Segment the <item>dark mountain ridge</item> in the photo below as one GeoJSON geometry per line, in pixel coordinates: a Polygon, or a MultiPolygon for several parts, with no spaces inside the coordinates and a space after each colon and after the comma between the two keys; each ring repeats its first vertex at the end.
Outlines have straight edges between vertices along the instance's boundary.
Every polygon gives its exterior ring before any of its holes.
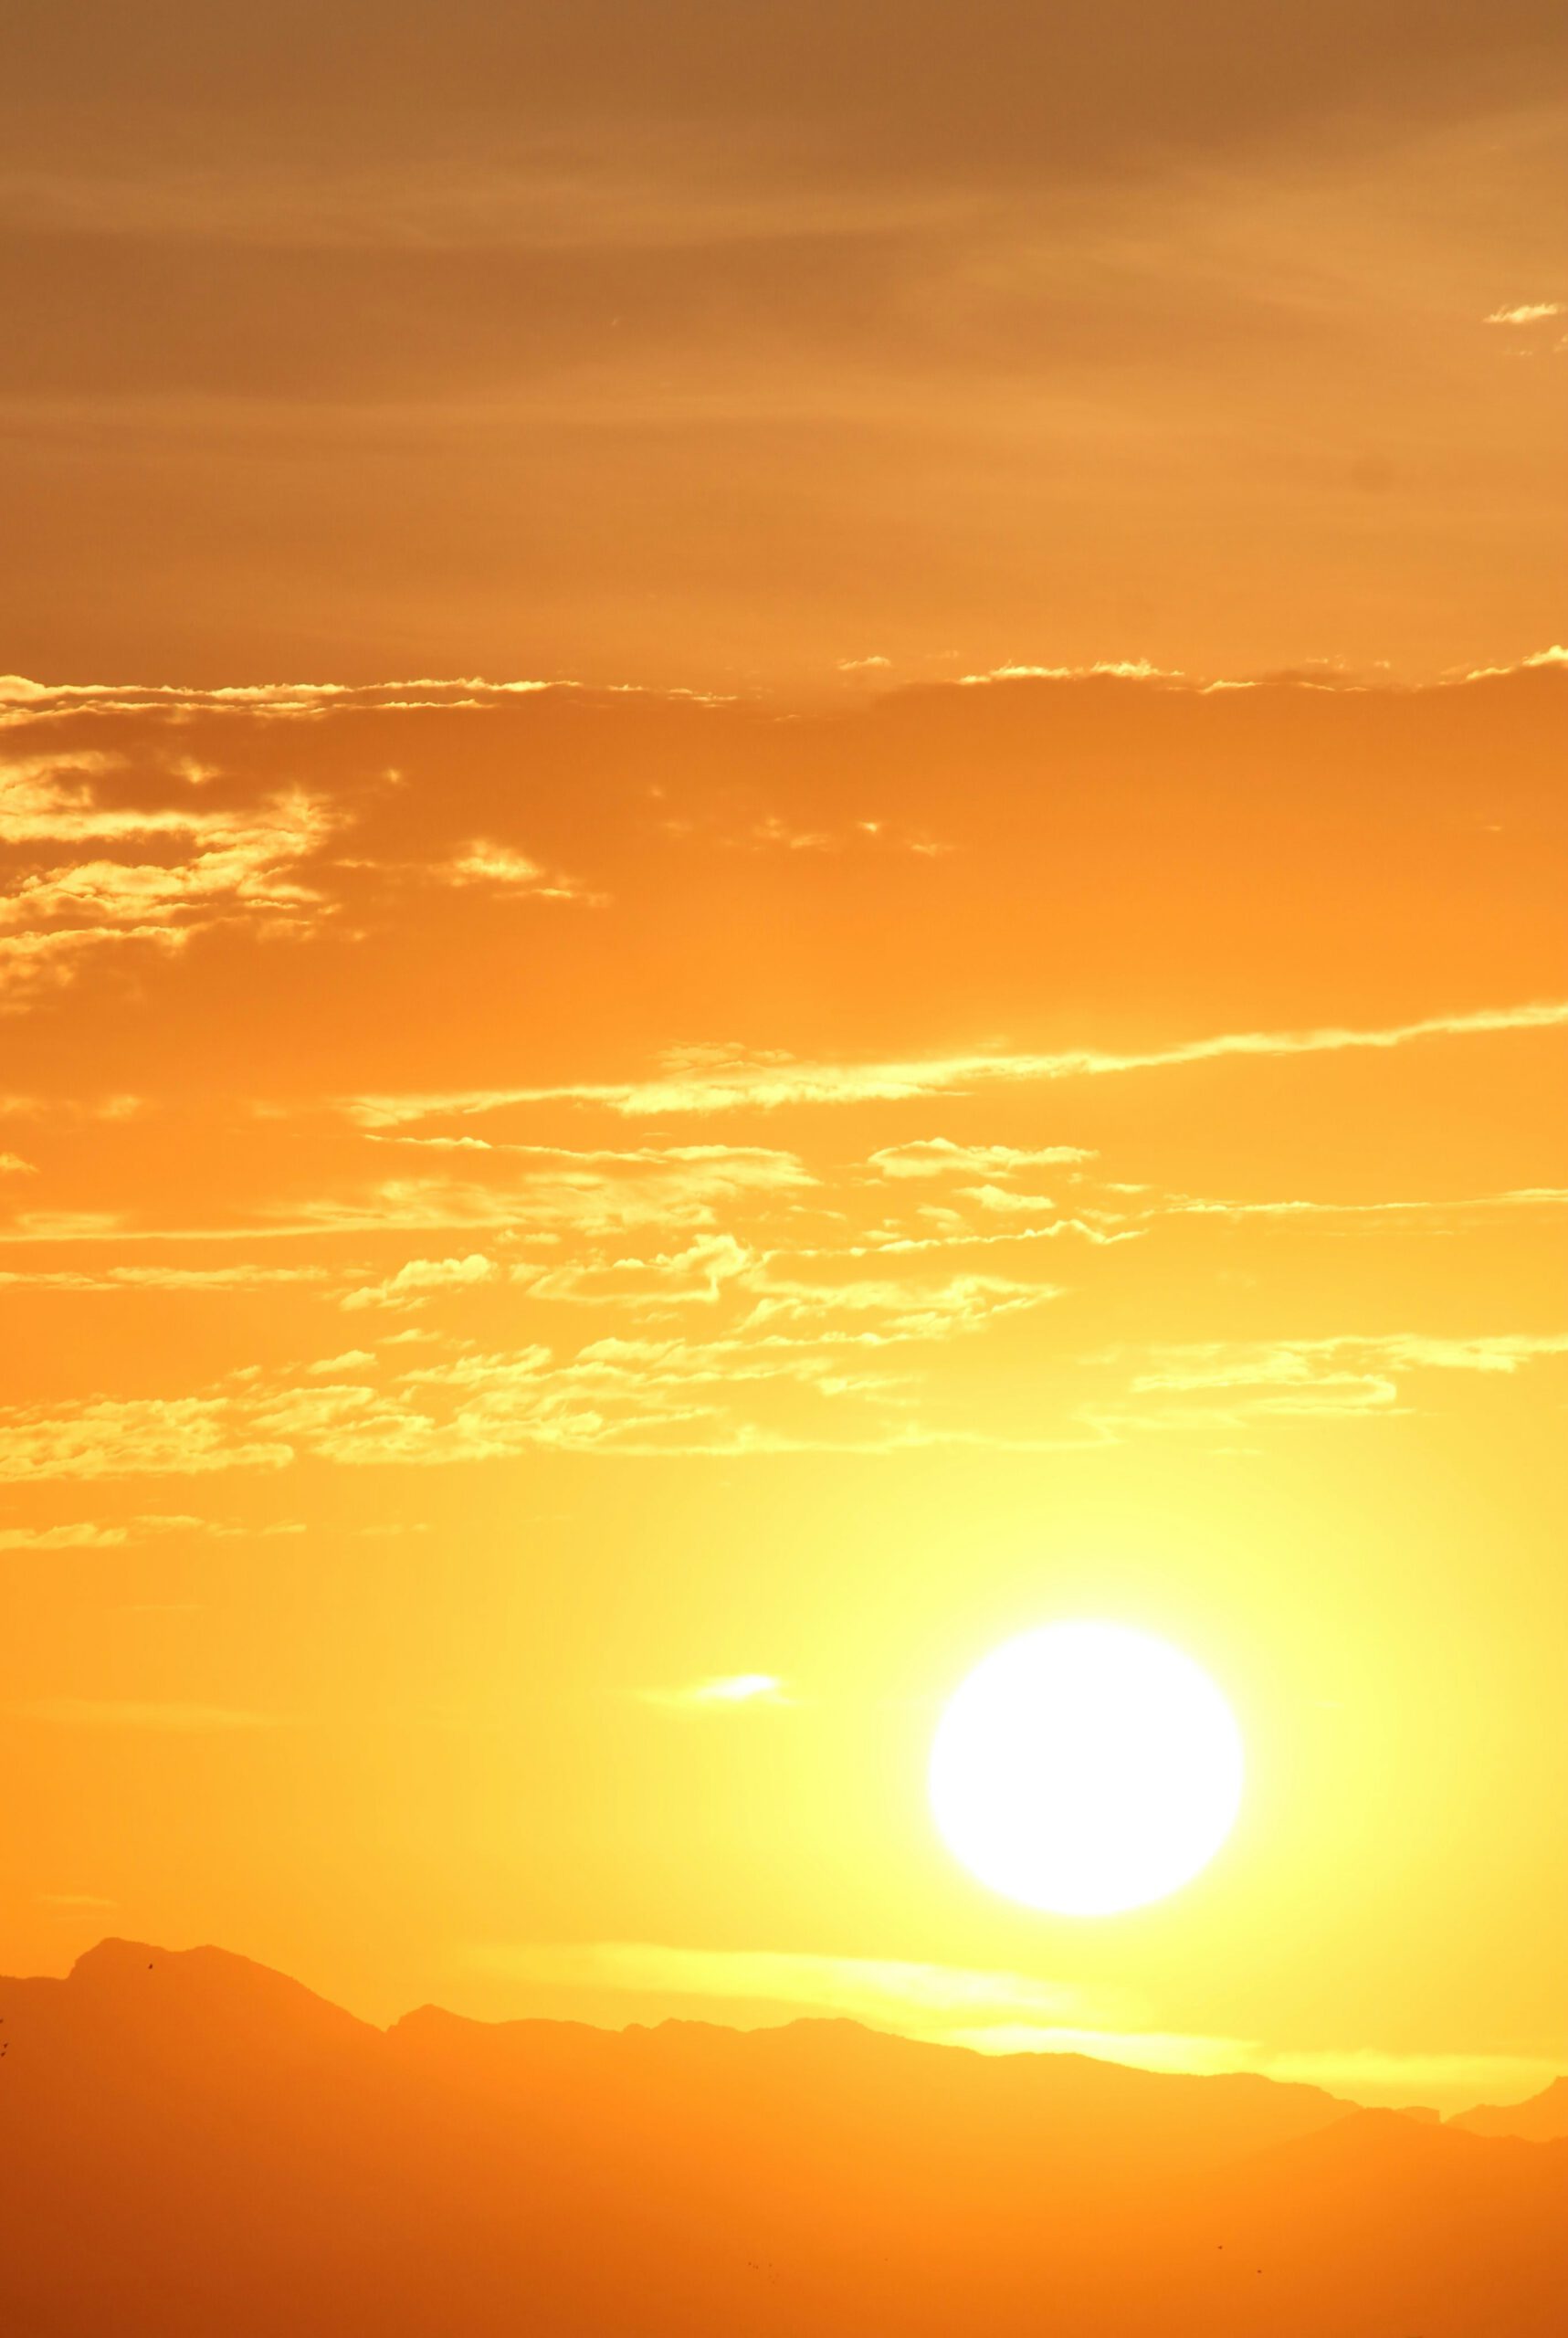
{"type": "Polygon", "coordinates": [[[61,1979],[0,1982],[0,2179],[10,2213],[0,2263],[0,2325],[12,2338],[261,2338],[283,2332],[431,2338],[437,2333],[648,2333],[1023,2332],[1047,2326],[1062,2338],[1223,2338],[1267,2330],[1273,2338],[1530,2338],[1559,2329],[1568,2293],[1568,2143],[1496,2139],[1352,2107],[1320,2091],[1249,2077],[1171,2077],[1074,2057],[988,2057],[819,2020],[748,2033],[690,2021],[614,2032],[542,2020],[485,2025],[426,2006],[381,2032],[278,1974],[222,1952],[104,1942],[61,1979]]]}

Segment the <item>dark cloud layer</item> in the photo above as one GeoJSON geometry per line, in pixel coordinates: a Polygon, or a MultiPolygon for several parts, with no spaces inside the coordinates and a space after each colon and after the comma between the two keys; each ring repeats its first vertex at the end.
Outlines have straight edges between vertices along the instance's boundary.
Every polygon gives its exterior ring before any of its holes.
{"type": "Polygon", "coordinates": [[[911,679],[1004,662],[1130,658],[1234,673],[1331,657],[1418,675],[1531,652],[1559,631],[1563,300],[1568,300],[1562,11],[1541,5],[731,5],[360,6],[27,8],[0,79],[0,511],[9,553],[0,602],[10,665],[75,679],[519,669],[613,680],[799,688],[874,652],[911,679]]]}
{"type": "Polygon", "coordinates": [[[671,151],[698,132],[714,138],[742,174],[768,156],[745,155],[747,140],[769,141],[773,160],[859,175],[884,170],[918,177],[1053,179],[1099,165],[1266,138],[1333,111],[1405,113],[1521,92],[1564,41],[1562,13],[1542,0],[1431,5],[1431,0],[1327,0],[1260,10],[1247,0],[1205,0],[1176,9],[1152,0],[1079,0],[1042,8],[1025,0],[816,0],[784,10],[730,0],[560,0],[522,10],[468,0],[455,5],[344,4],[217,12],[190,1],[135,10],[77,3],[26,10],[7,107],[26,126],[107,109],[127,143],[179,121],[189,154],[216,146],[228,125],[288,146],[344,138],[370,153],[412,135],[416,153],[476,132],[505,153],[525,139],[559,154],[587,135],[645,135],[671,151]]]}

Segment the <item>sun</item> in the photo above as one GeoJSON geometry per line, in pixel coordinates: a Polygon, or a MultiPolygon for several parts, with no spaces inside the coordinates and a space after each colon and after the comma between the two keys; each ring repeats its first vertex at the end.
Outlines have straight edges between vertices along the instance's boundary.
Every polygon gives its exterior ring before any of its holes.
{"type": "Polygon", "coordinates": [[[1110,1915],[1166,1897],[1202,1869],[1226,1839],[1240,1806],[1245,1764],[1241,1735],[1226,1701],[1203,1669],[1175,1648],[1142,1631],[1098,1622],[1070,1620],[1027,1632],[998,1647],[966,1677],[944,1710],[931,1749],[929,1794],[937,1827],[952,1851],[983,1883],[1029,1906],[1071,1917],[1110,1915]]]}

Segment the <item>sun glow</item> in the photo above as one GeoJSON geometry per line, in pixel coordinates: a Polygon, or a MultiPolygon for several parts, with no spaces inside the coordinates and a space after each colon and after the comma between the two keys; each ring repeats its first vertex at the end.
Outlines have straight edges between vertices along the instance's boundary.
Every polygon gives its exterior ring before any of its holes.
{"type": "Polygon", "coordinates": [[[936,1825],[951,1850],[981,1881],[1013,1899],[1050,1912],[1084,1917],[1114,1913],[1166,1897],[1206,1866],[1231,1831],[1243,1794],[1244,1752],[1236,1720],[1215,1685],[1193,1660],[1158,1638],[1118,1626],[1076,1621],[1046,1627],[1005,1642],[970,1673],[947,1704],[931,1749],[929,1792],[936,1825]]]}

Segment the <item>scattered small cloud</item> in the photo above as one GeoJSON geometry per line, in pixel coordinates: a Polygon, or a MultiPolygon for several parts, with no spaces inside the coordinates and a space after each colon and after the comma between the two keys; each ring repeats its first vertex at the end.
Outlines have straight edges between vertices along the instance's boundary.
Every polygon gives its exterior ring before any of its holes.
{"type": "Polygon", "coordinates": [[[1568,312],[1563,303],[1556,301],[1521,303],[1516,306],[1501,308],[1490,313],[1484,321],[1489,325],[1498,326],[1523,327],[1560,318],[1568,312]]]}
{"type": "Polygon", "coordinates": [[[926,1179],[947,1175],[976,1174],[986,1177],[1004,1176],[1022,1168],[1047,1165],[1077,1166],[1096,1157],[1090,1150],[1070,1145],[1023,1148],[1003,1144],[963,1144],[943,1137],[907,1142],[878,1151],[870,1156],[870,1164],[883,1176],[895,1179],[926,1179]]]}
{"type": "Polygon", "coordinates": [[[512,847],[477,838],[435,872],[446,882],[453,886],[482,888],[498,894],[577,902],[595,907],[605,906],[608,897],[561,874],[552,872],[512,847]]]}
{"type": "Polygon", "coordinates": [[[0,1550],[42,1552],[73,1549],[117,1547],[127,1543],[130,1529],[123,1525],[102,1525],[88,1521],[44,1527],[24,1526],[0,1527],[0,1550]]]}
{"type": "Polygon", "coordinates": [[[779,1678],[764,1673],[755,1672],[711,1678],[686,1688],[640,1691],[643,1701],[667,1709],[699,1711],[722,1710],[761,1703],[782,1705],[794,1701],[784,1692],[784,1684],[779,1678]]]}
{"type": "MultiPolygon", "coordinates": [[[[492,1259],[477,1251],[461,1258],[412,1259],[382,1282],[349,1291],[338,1302],[344,1312],[374,1309],[402,1309],[421,1306],[440,1293],[497,1280],[500,1270],[492,1259]]],[[[355,1361],[369,1361],[355,1353],[355,1361]]]]}
{"type": "Polygon", "coordinates": [[[1185,683],[1189,679],[1179,669],[1165,669],[1142,658],[1097,661],[1089,665],[1074,666],[1008,663],[959,677],[960,688],[1022,680],[1064,681],[1100,678],[1161,683],[1185,683]]]}
{"type": "Polygon", "coordinates": [[[1429,1042],[1568,1028],[1568,1000],[1554,999],[1436,1015],[1394,1025],[1225,1032],[1128,1052],[1087,1048],[1049,1053],[980,1052],[937,1058],[849,1062],[804,1059],[776,1050],[759,1054],[688,1048],[666,1058],[664,1070],[646,1079],[410,1094],[363,1094],[343,1100],[342,1110],[364,1127],[382,1130],[439,1117],[476,1116],[530,1104],[574,1101],[633,1118],[898,1101],[970,1091],[995,1084],[1035,1085],[1180,1069],[1208,1063],[1398,1050],[1429,1042]]]}

